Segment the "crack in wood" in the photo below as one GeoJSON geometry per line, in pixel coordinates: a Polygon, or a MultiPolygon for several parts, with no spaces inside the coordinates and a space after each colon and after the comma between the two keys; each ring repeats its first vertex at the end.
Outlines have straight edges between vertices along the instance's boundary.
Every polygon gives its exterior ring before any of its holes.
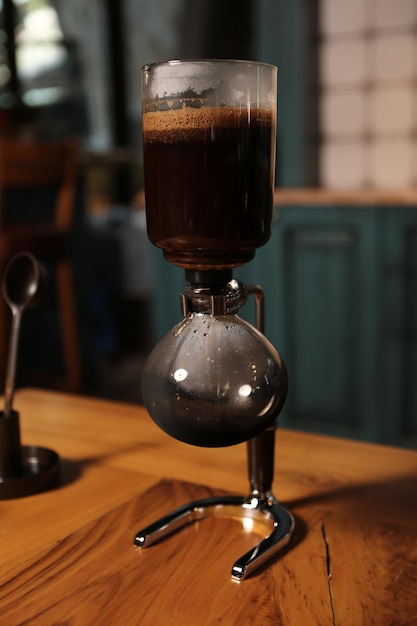
{"type": "Polygon", "coordinates": [[[330,605],[331,610],[332,614],[332,618],[333,626],[337,626],[338,624],[335,613],[332,585],[331,557],[330,552],[330,548],[327,536],[326,525],[326,517],[322,520],[321,530],[325,548],[326,560],[326,564],[328,580],[328,586],[330,605]]]}

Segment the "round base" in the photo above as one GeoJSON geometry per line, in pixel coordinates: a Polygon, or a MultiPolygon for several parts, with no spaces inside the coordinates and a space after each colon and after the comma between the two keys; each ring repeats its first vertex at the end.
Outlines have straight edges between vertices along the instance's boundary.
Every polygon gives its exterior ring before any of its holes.
{"type": "Polygon", "coordinates": [[[15,477],[0,479],[0,500],[5,499],[9,499],[22,497],[38,493],[47,489],[57,475],[59,470],[59,457],[53,450],[35,446],[22,446],[21,450],[22,460],[22,468],[21,475],[15,477]]]}

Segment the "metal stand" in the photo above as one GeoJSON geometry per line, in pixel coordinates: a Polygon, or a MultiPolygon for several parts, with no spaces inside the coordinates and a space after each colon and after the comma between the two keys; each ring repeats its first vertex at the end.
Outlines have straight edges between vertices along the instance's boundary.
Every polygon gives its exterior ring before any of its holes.
{"type": "Polygon", "coordinates": [[[20,437],[19,413],[15,411],[11,412],[10,416],[5,416],[3,411],[0,411],[0,500],[24,497],[46,490],[52,483],[58,474],[59,470],[59,458],[56,452],[46,448],[35,446],[21,446],[20,437]]]}
{"type": "MultiPolygon", "coordinates": [[[[294,519],[290,512],[280,505],[271,492],[274,470],[275,428],[270,428],[247,442],[247,455],[250,490],[248,497],[230,496],[222,496],[192,501],[168,514],[138,532],[134,539],[134,546],[141,548],[147,547],[161,540],[191,523],[212,517],[226,517],[259,522],[272,530],[259,544],[236,560],[231,569],[231,578],[238,581],[244,579],[273,559],[290,541],[294,527],[294,519]]],[[[257,286],[247,286],[246,293],[254,295],[256,307],[256,326],[260,332],[264,333],[264,302],[262,289],[257,286]]]]}
{"type": "Polygon", "coordinates": [[[294,518],[285,508],[280,505],[270,490],[271,482],[269,478],[273,473],[274,429],[270,429],[247,443],[251,490],[247,498],[236,496],[221,496],[193,501],[166,515],[137,533],[134,539],[134,545],[139,548],[146,548],[191,523],[212,517],[226,517],[255,520],[268,526],[272,526],[272,530],[259,544],[236,560],[231,569],[231,578],[240,582],[271,560],[287,545],[291,538],[294,527],[294,518]]]}

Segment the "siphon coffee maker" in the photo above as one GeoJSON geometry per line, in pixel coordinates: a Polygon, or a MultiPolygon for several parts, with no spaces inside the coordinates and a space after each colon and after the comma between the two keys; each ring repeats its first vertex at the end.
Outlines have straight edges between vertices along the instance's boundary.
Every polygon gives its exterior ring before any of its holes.
{"type": "Polygon", "coordinates": [[[233,270],[251,260],[257,248],[268,242],[271,231],[275,164],[277,67],[262,63],[233,60],[175,60],[142,67],[143,134],[147,226],[149,240],[162,250],[167,261],[184,269],[187,285],[181,295],[183,319],[169,331],[149,355],[142,376],[142,393],[145,407],[156,424],[171,436],[191,445],[216,447],[232,445],[246,441],[250,490],[247,496],[222,496],[193,501],[170,513],[136,534],[133,544],[142,549],[188,524],[212,516],[234,517],[250,523],[259,522],[269,528],[267,537],[233,564],[231,577],[240,581],[275,557],[290,540],[294,526],[293,516],[280,505],[272,493],[276,420],[285,400],[287,391],[287,372],[281,356],[264,335],[264,301],[262,289],[256,285],[245,285],[233,278],[233,270]],[[256,315],[255,327],[240,317],[237,312],[250,296],[254,296],[256,315]]]}

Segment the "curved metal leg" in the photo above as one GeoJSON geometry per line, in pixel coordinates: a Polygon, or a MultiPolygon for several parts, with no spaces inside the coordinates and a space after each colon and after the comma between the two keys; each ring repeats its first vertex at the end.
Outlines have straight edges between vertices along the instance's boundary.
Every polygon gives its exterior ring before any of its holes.
{"type": "MultiPolygon", "coordinates": [[[[251,497],[250,507],[254,506],[254,502],[258,500],[255,506],[256,510],[273,521],[273,531],[251,550],[246,553],[233,564],[231,572],[231,577],[235,580],[240,581],[247,577],[271,560],[275,558],[278,554],[290,541],[294,527],[294,519],[290,512],[279,504],[271,493],[267,500],[261,500],[251,497]]],[[[244,509],[249,505],[248,501],[243,506],[244,509]]]]}
{"type": "Polygon", "coordinates": [[[275,500],[271,493],[267,499],[260,499],[252,493],[248,498],[229,496],[209,498],[193,501],[175,510],[138,532],[134,539],[134,545],[139,548],[144,548],[163,539],[191,523],[213,517],[226,517],[238,519],[254,519],[268,526],[272,526],[272,531],[260,543],[236,560],[232,567],[231,574],[232,578],[239,581],[245,578],[274,558],[289,542],[294,526],[294,520],[291,514],[275,500]]]}
{"type": "MultiPolygon", "coordinates": [[[[174,533],[193,522],[200,521],[206,518],[216,516],[226,516],[231,517],[229,508],[242,506],[244,500],[240,497],[228,496],[224,497],[219,497],[207,498],[190,502],[166,515],[143,529],[136,534],[134,540],[134,546],[141,548],[145,548],[161,540],[174,533]]],[[[236,513],[232,517],[237,517],[236,513]]]]}
{"type": "Polygon", "coordinates": [[[134,545],[139,548],[144,548],[161,540],[191,523],[212,517],[228,517],[242,520],[246,519],[255,520],[267,526],[271,530],[261,542],[238,559],[232,566],[231,577],[239,582],[274,558],[289,543],[294,527],[294,518],[285,508],[280,505],[270,490],[273,472],[274,430],[270,429],[248,443],[248,461],[251,491],[248,497],[230,496],[220,496],[193,501],[175,510],[138,532],[134,539],[134,545]]]}

